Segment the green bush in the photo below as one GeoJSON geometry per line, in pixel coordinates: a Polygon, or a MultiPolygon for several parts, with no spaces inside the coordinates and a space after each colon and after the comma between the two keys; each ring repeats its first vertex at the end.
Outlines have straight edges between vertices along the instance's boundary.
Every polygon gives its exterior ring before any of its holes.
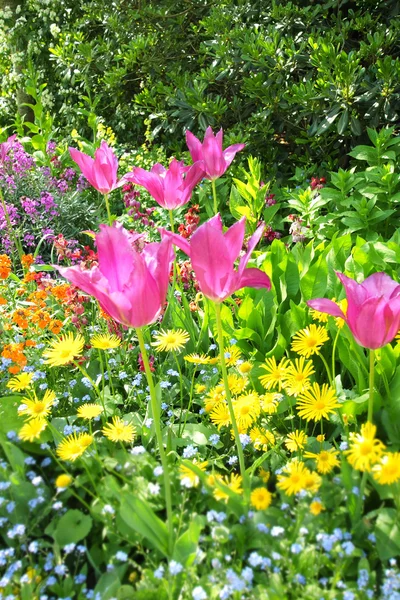
{"type": "Polygon", "coordinates": [[[345,168],[348,160],[346,155],[356,143],[363,142],[366,126],[377,128],[394,123],[398,117],[400,90],[400,61],[397,55],[400,26],[396,1],[305,2],[300,0],[289,2],[227,0],[215,3],[162,0],[153,3],[91,0],[66,4],[60,0],[30,0],[14,11],[2,12],[0,36],[2,99],[0,125],[12,124],[18,98],[17,89],[23,86],[27,59],[34,63],[39,83],[48,83],[42,102],[56,117],[63,134],[75,128],[84,134],[88,131],[87,121],[97,116],[112,127],[121,143],[135,145],[151,139],[164,144],[172,154],[183,150],[183,131],[188,128],[198,135],[209,125],[229,129],[228,141],[246,141],[249,153],[262,159],[271,173],[281,177],[298,165],[306,167],[318,163],[324,171],[335,168],[337,161],[345,168]]]}

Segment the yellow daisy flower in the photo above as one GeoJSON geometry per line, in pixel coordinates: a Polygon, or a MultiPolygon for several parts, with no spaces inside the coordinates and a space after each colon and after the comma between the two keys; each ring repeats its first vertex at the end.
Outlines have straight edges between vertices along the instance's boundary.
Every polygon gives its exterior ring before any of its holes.
{"type": "Polygon", "coordinates": [[[309,471],[307,468],[305,474],[304,486],[304,490],[309,492],[314,493],[318,492],[322,482],[321,478],[317,473],[309,471]]]}
{"type": "Polygon", "coordinates": [[[374,478],[379,484],[384,485],[389,485],[398,482],[400,479],[400,452],[395,452],[393,453],[387,454],[381,457],[379,463],[375,465],[372,469],[374,478]]]}
{"type": "MultiPolygon", "coordinates": [[[[195,472],[185,465],[181,465],[179,469],[180,473],[180,481],[182,486],[188,488],[192,488],[198,486],[200,482],[200,478],[195,472]]],[[[197,468],[204,472],[208,464],[208,461],[198,462],[194,459],[193,464],[195,464],[197,468]]]]}
{"type": "Polygon", "coordinates": [[[321,388],[318,383],[314,383],[311,388],[300,395],[296,405],[300,417],[304,418],[308,421],[313,420],[317,421],[323,418],[329,418],[329,413],[334,413],[336,408],[340,406],[335,395],[335,391],[326,384],[323,384],[321,388]]]}
{"type": "Polygon", "coordinates": [[[191,363],[201,365],[210,364],[212,359],[203,353],[203,354],[192,353],[194,354],[185,355],[184,358],[185,361],[191,363]]]}
{"type": "Polygon", "coordinates": [[[67,474],[61,474],[56,478],[55,482],[55,486],[58,488],[64,489],[68,487],[71,484],[73,480],[72,476],[71,476],[67,474]]]}
{"type": "Polygon", "coordinates": [[[47,418],[50,413],[55,400],[56,396],[55,392],[50,390],[46,390],[44,396],[42,400],[37,399],[35,395],[35,400],[25,397],[23,399],[23,404],[19,407],[18,411],[19,415],[27,415],[29,419],[36,418],[47,418]]]}
{"type": "Polygon", "coordinates": [[[269,449],[267,448],[275,444],[275,437],[273,433],[264,428],[260,427],[253,427],[250,432],[250,437],[256,450],[261,450],[265,452],[269,449]]]}
{"type": "Polygon", "coordinates": [[[89,420],[93,419],[97,417],[103,412],[103,408],[97,404],[91,403],[86,403],[79,407],[77,411],[77,417],[84,419],[89,420]]]}
{"type": "Polygon", "coordinates": [[[238,361],[241,357],[241,353],[239,348],[236,346],[231,346],[226,349],[225,350],[225,358],[226,366],[228,367],[235,366],[238,361]]]}
{"type": "Polygon", "coordinates": [[[251,494],[250,499],[251,505],[257,510],[263,510],[267,509],[270,505],[272,501],[272,495],[266,488],[260,487],[254,489],[251,494]]]}
{"type": "Polygon", "coordinates": [[[106,333],[104,334],[97,334],[93,336],[90,340],[90,342],[93,348],[99,349],[103,350],[114,349],[120,346],[121,342],[120,338],[112,334],[106,333]]]}
{"type": "Polygon", "coordinates": [[[321,323],[328,323],[328,320],[329,316],[327,313],[323,313],[314,309],[309,309],[310,314],[313,320],[316,320],[320,322],[321,323]]]}
{"type": "Polygon", "coordinates": [[[20,430],[18,434],[19,438],[23,441],[27,441],[32,442],[39,438],[42,432],[46,429],[47,425],[47,421],[39,417],[37,417],[28,421],[20,430]]]}
{"type": "Polygon", "coordinates": [[[187,343],[191,339],[188,333],[181,329],[176,330],[161,330],[161,333],[153,337],[156,341],[150,345],[154,346],[157,352],[164,351],[177,351],[183,348],[187,343]]]}
{"type": "Polygon", "coordinates": [[[43,353],[43,356],[48,359],[44,363],[53,366],[61,366],[70,362],[75,358],[81,355],[84,347],[84,338],[78,333],[75,338],[71,332],[68,334],[62,335],[50,344],[50,348],[43,353]]]}
{"type": "Polygon", "coordinates": [[[310,513],[315,516],[319,515],[321,512],[325,510],[325,509],[321,502],[317,500],[314,500],[310,505],[309,510],[310,508],[310,513]]]}
{"type": "MultiPolygon", "coordinates": [[[[348,302],[346,298],[344,298],[344,299],[338,302],[336,303],[346,316],[348,307],[348,302]]],[[[344,319],[340,317],[335,317],[335,322],[338,328],[340,329],[344,326],[345,322],[344,319]]]]}
{"type": "Polygon", "coordinates": [[[262,411],[269,415],[276,414],[279,403],[279,399],[281,395],[273,392],[269,392],[264,394],[260,396],[260,403],[262,411]]]}
{"type": "Polygon", "coordinates": [[[282,470],[282,473],[278,475],[277,487],[285,492],[289,496],[299,493],[304,488],[306,480],[306,475],[310,472],[306,468],[303,462],[295,460],[286,465],[282,470]]]}
{"type": "Polygon", "coordinates": [[[33,380],[33,373],[27,373],[23,372],[14,377],[7,383],[6,387],[14,392],[22,391],[28,388],[31,384],[33,380]]]}
{"type": "Polygon", "coordinates": [[[133,424],[124,422],[120,417],[116,416],[112,420],[112,424],[107,423],[102,430],[103,434],[110,440],[113,442],[133,442],[135,438],[136,430],[133,424]]]}
{"type": "Polygon", "coordinates": [[[287,368],[290,362],[285,358],[280,361],[279,366],[276,362],[276,359],[273,357],[266,359],[265,364],[260,366],[266,371],[266,374],[259,377],[261,384],[268,390],[276,387],[280,391],[284,387],[284,383],[286,379],[287,373],[287,368]]]}
{"type": "Polygon", "coordinates": [[[206,412],[210,412],[216,405],[225,400],[225,391],[223,385],[219,385],[210,389],[206,396],[204,401],[205,403],[205,408],[206,412]]]}
{"type": "Polygon", "coordinates": [[[340,466],[340,463],[337,457],[339,452],[332,448],[327,450],[322,450],[318,453],[306,452],[304,454],[304,458],[310,458],[315,459],[316,463],[317,471],[322,474],[327,474],[331,472],[334,468],[340,466]]]}
{"type": "MultiPolygon", "coordinates": [[[[238,395],[244,391],[248,384],[248,380],[235,374],[229,374],[228,377],[228,386],[231,394],[235,396],[238,395]]],[[[225,381],[221,380],[218,385],[224,390],[224,382],[225,381]]]]}
{"type": "Polygon", "coordinates": [[[312,361],[306,361],[304,357],[295,359],[294,363],[290,363],[287,369],[287,377],[285,383],[285,390],[288,395],[295,397],[307,390],[311,385],[310,378],[315,372],[312,361]]]}
{"type": "Polygon", "coordinates": [[[93,437],[86,433],[73,433],[62,440],[58,446],[56,452],[59,457],[63,460],[70,461],[74,461],[81,457],[93,441],[93,437]]]}
{"type": "Polygon", "coordinates": [[[242,429],[247,430],[257,418],[259,416],[261,409],[259,396],[255,393],[251,393],[251,394],[240,396],[233,402],[233,408],[238,427],[242,429]]]}
{"type": "Polygon", "coordinates": [[[297,353],[308,358],[312,355],[316,354],[318,355],[321,348],[324,343],[330,339],[325,328],[321,326],[316,326],[315,324],[311,324],[306,328],[298,332],[294,335],[291,347],[292,350],[297,353]]]}
{"type": "Polygon", "coordinates": [[[202,384],[196,384],[194,388],[196,393],[199,394],[203,393],[206,389],[206,385],[202,384]]]}
{"type": "Polygon", "coordinates": [[[231,421],[228,406],[223,402],[219,402],[213,409],[210,414],[210,419],[214,425],[216,425],[219,431],[222,427],[226,427],[231,425],[231,421]]]}
{"type": "Polygon", "coordinates": [[[262,480],[265,484],[266,483],[269,481],[270,477],[270,473],[263,468],[261,466],[258,471],[258,475],[262,480]]]}
{"type": "Polygon", "coordinates": [[[303,449],[307,443],[308,437],[304,431],[300,430],[296,430],[288,435],[285,440],[285,445],[287,449],[291,452],[295,452],[303,449]]]}
{"type": "Polygon", "coordinates": [[[219,475],[215,476],[215,480],[214,485],[216,486],[213,493],[214,497],[218,500],[224,500],[226,503],[230,497],[227,493],[217,486],[218,481],[219,482],[226,486],[233,492],[237,494],[242,494],[242,477],[237,474],[232,474],[223,477],[219,475]]]}
{"type": "Polygon", "coordinates": [[[371,471],[372,465],[380,460],[383,454],[385,447],[383,443],[375,437],[376,431],[376,426],[369,422],[361,425],[361,429],[360,433],[350,433],[350,447],[345,453],[349,462],[356,470],[363,471],[371,471]]]}
{"type": "Polygon", "coordinates": [[[245,361],[236,366],[238,370],[242,375],[248,375],[252,369],[252,365],[249,361],[245,361]]]}

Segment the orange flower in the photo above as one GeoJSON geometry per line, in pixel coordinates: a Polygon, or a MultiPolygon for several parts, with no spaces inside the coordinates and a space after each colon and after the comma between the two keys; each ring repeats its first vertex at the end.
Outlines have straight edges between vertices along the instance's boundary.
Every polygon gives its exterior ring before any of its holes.
{"type": "Polygon", "coordinates": [[[27,347],[34,347],[36,346],[36,342],[33,340],[26,340],[25,345],[27,347]]]}
{"type": "Polygon", "coordinates": [[[49,293],[55,297],[58,301],[62,302],[62,303],[66,301],[67,297],[67,293],[70,289],[72,287],[68,284],[60,284],[62,285],[53,286],[53,287],[49,289],[49,293]]]}
{"type": "Polygon", "coordinates": [[[9,257],[5,254],[1,254],[0,257],[0,279],[6,279],[9,275],[11,271],[11,261],[9,257]]]}
{"type": "Polygon", "coordinates": [[[4,297],[0,296],[0,305],[4,305],[7,304],[7,300],[4,297]]]}
{"type": "Polygon", "coordinates": [[[32,254],[26,254],[21,257],[21,262],[24,268],[29,269],[29,267],[33,264],[35,259],[34,258],[32,254]]]}
{"type": "Polygon", "coordinates": [[[29,324],[28,318],[29,314],[29,310],[22,308],[15,310],[12,316],[12,318],[13,322],[17,324],[21,329],[25,329],[28,328],[29,324]]]}
{"type": "Polygon", "coordinates": [[[20,372],[21,368],[21,367],[17,365],[13,365],[8,368],[9,373],[12,374],[18,374],[20,372]]]}
{"type": "Polygon", "coordinates": [[[48,326],[49,330],[53,333],[55,334],[59,334],[61,331],[63,326],[63,322],[57,319],[52,319],[54,320],[51,320],[48,326]]]}
{"type": "Polygon", "coordinates": [[[32,318],[32,322],[35,323],[42,329],[46,328],[49,323],[51,322],[51,318],[50,314],[46,311],[42,310],[38,310],[33,314],[32,318]]]}

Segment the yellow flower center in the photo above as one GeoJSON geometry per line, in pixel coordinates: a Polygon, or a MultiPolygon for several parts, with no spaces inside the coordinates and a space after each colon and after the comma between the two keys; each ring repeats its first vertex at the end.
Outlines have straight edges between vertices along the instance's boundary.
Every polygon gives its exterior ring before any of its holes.
{"type": "Polygon", "coordinates": [[[315,405],[315,409],[320,411],[325,409],[325,402],[322,400],[318,400],[315,405]]]}
{"type": "Polygon", "coordinates": [[[43,402],[36,402],[33,407],[32,412],[36,414],[41,414],[41,413],[46,411],[46,407],[43,402]]]}
{"type": "Polygon", "coordinates": [[[360,446],[360,451],[361,455],[365,456],[369,455],[372,451],[373,450],[373,446],[372,442],[368,441],[364,441],[360,446]]]}

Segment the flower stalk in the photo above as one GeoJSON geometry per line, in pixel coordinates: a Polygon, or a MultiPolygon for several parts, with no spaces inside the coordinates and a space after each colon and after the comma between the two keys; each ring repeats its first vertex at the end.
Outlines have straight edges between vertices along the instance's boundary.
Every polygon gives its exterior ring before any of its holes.
{"type": "Polygon", "coordinates": [[[144,366],[150,393],[151,405],[157,442],[163,471],[163,475],[165,498],[167,513],[168,541],[168,546],[169,556],[172,557],[174,545],[174,538],[173,519],[172,504],[171,487],[168,463],[164,448],[160,422],[160,408],[157,400],[155,387],[144,340],[143,333],[141,328],[136,328],[136,332],[144,366]]]}
{"type": "Polygon", "coordinates": [[[236,445],[239,461],[240,470],[243,482],[244,496],[247,503],[249,502],[250,489],[249,486],[248,478],[245,467],[243,450],[235,415],[234,411],[229,387],[227,371],[225,359],[223,333],[221,314],[221,307],[220,303],[214,303],[215,309],[217,329],[220,360],[220,365],[224,383],[226,399],[227,403],[236,445]]]}

